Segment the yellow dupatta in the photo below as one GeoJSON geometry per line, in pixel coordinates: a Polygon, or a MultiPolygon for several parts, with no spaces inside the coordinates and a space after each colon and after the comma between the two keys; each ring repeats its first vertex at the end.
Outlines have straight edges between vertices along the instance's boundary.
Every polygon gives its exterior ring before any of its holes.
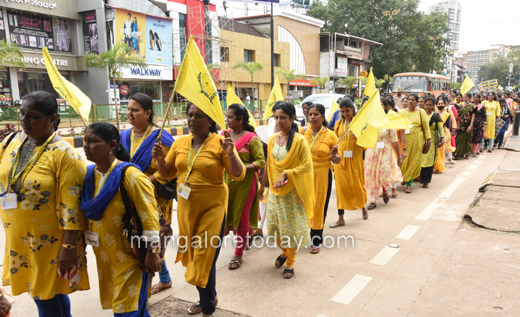
{"type": "Polygon", "coordinates": [[[279,196],[286,195],[294,188],[296,188],[297,193],[304,206],[307,219],[309,224],[313,216],[314,203],[315,199],[314,194],[313,166],[312,159],[308,143],[303,135],[295,133],[291,148],[284,159],[282,161],[278,161],[274,158],[272,150],[276,139],[279,133],[276,133],[269,138],[268,161],[268,175],[270,182],[270,190],[274,195],[279,196]],[[274,184],[279,178],[282,172],[286,172],[288,179],[288,183],[284,186],[280,188],[273,188],[274,184]]]}

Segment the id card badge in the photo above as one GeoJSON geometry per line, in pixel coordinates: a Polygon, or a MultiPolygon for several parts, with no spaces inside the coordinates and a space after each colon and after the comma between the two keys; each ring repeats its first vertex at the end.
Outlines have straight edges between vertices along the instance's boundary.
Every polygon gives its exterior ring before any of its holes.
{"type": "Polygon", "coordinates": [[[180,184],[179,187],[178,191],[178,195],[187,200],[188,200],[189,197],[191,192],[191,188],[184,184],[180,184]]]}
{"type": "Polygon", "coordinates": [[[377,148],[384,148],[385,146],[384,147],[384,142],[377,142],[376,147],[377,148]]]}
{"type": "Polygon", "coordinates": [[[7,210],[16,209],[17,207],[17,194],[13,193],[6,193],[5,195],[1,197],[1,205],[3,210],[7,210]]]}
{"type": "Polygon", "coordinates": [[[353,151],[347,150],[345,151],[344,152],[344,158],[352,158],[353,156],[353,151]]]}
{"type": "Polygon", "coordinates": [[[490,116],[492,115],[492,112],[487,112],[487,115],[490,116]]]}
{"type": "Polygon", "coordinates": [[[410,129],[405,129],[405,134],[410,134],[410,129]]]}
{"type": "Polygon", "coordinates": [[[94,247],[99,247],[99,234],[94,232],[86,231],[85,232],[85,240],[88,245],[90,245],[94,247]]]}

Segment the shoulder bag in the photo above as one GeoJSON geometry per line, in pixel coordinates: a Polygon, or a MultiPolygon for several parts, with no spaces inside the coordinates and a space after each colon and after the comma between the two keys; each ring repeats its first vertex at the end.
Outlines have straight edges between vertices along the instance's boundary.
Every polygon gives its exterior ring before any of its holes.
{"type": "Polygon", "coordinates": [[[431,145],[426,142],[426,135],[422,121],[422,115],[420,107],[418,110],[420,114],[420,122],[423,133],[423,135],[425,142],[423,146],[422,153],[423,154],[427,154],[429,152],[430,146],[431,145]]]}
{"type": "Polygon", "coordinates": [[[163,185],[164,184],[157,183],[156,187],[158,196],[166,200],[172,200],[177,198],[177,178],[176,176],[173,180],[168,182],[163,185]]]}
{"type": "MultiPolygon", "coordinates": [[[[134,258],[141,270],[146,271],[145,266],[145,261],[148,250],[148,244],[145,239],[144,242],[141,238],[143,234],[143,228],[142,223],[139,217],[134,203],[130,199],[124,186],[125,174],[126,171],[129,166],[123,168],[121,172],[120,191],[126,212],[123,218],[124,226],[123,234],[124,234],[134,255],[134,258]]],[[[161,259],[163,258],[166,250],[168,237],[171,237],[173,233],[171,226],[167,222],[161,210],[159,208],[159,219],[160,229],[159,233],[160,241],[160,250],[159,255],[161,259]]]]}

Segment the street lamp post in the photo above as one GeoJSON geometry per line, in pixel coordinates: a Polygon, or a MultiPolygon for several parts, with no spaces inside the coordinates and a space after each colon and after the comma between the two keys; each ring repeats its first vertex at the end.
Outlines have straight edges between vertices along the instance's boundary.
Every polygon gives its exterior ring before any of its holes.
{"type": "Polygon", "coordinates": [[[434,52],[435,54],[434,46],[436,41],[442,37],[439,35],[437,36],[428,36],[429,40],[433,41],[432,42],[432,63],[431,72],[433,75],[434,63],[434,52]]]}
{"type": "Polygon", "coordinates": [[[384,16],[388,16],[390,22],[389,31],[389,40],[388,61],[388,76],[387,91],[390,92],[390,80],[391,60],[391,44],[392,30],[391,30],[393,18],[395,16],[400,13],[400,9],[396,9],[394,10],[383,10],[382,12],[384,16]]]}

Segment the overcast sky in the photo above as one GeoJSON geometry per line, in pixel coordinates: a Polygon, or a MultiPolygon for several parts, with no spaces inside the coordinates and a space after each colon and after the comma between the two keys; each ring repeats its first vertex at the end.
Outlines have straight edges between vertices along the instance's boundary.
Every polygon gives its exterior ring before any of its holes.
{"type": "MultiPolygon", "coordinates": [[[[494,0],[490,1],[478,0],[458,0],[462,7],[460,38],[459,49],[465,51],[488,49],[492,44],[520,45],[520,0],[494,0]]],[[[440,0],[421,0],[420,10],[427,12],[428,7],[436,4],[440,0]]]]}

